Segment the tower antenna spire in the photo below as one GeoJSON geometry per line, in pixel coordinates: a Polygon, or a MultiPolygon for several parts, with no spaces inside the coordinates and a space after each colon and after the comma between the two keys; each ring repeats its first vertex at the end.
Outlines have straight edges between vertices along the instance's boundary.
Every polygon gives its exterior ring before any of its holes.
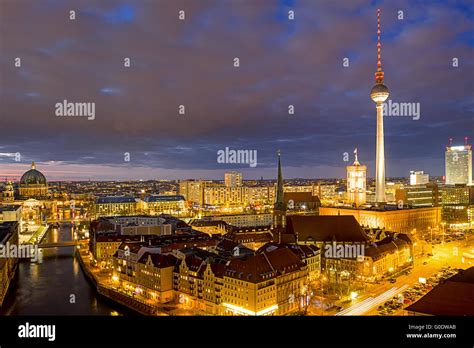
{"type": "Polygon", "coordinates": [[[375,74],[375,79],[376,83],[383,84],[384,80],[384,74],[382,70],[381,55],[381,24],[380,17],[381,11],[379,8],[377,11],[377,71],[375,74]]]}

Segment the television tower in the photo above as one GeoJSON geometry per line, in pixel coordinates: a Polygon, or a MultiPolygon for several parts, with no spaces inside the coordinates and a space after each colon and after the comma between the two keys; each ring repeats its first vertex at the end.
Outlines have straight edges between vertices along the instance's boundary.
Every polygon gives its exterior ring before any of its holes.
{"type": "Polygon", "coordinates": [[[385,189],[385,167],[384,144],[383,113],[383,104],[389,95],[389,90],[384,84],[384,72],[382,71],[381,56],[381,42],[380,38],[381,34],[380,15],[380,8],[377,12],[378,27],[377,34],[378,38],[377,43],[377,70],[375,74],[375,85],[372,89],[370,95],[371,99],[376,103],[377,121],[376,144],[376,195],[375,199],[376,203],[382,204],[386,202],[385,189]]]}

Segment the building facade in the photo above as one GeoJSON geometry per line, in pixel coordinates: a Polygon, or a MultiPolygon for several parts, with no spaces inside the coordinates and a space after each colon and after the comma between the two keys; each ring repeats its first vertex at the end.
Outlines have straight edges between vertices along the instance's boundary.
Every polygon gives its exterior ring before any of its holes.
{"type": "Polygon", "coordinates": [[[11,281],[15,274],[18,262],[18,257],[9,256],[5,257],[6,252],[9,252],[5,249],[10,249],[9,246],[19,246],[19,222],[4,222],[0,224],[0,246],[1,250],[0,265],[0,307],[1,307],[10,286],[11,281]]]}
{"type": "Polygon", "coordinates": [[[405,206],[417,208],[420,207],[431,207],[438,206],[440,198],[438,188],[436,185],[412,185],[400,189],[396,189],[395,194],[395,199],[398,205],[402,207],[405,206]]]}
{"type": "Polygon", "coordinates": [[[357,148],[355,151],[355,160],[353,164],[346,167],[347,173],[347,198],[349,203],[353,204],[357,207],[365,203],[366,201],[366,177],[367,167],[364,165],[360,165],[357,155],[357,148]]]}
{"type": "Polygon", "coordinates": [[[446,179],[445,183],[448,185],[462,184],[471,185],[472,183],[472,146],[467,144],[461,146],[447,146],[445,153],[446,179]]]}
{"type": "Polygon", "coordinates": [[[418,231],[427,231],[431,228],[438,226],[441,222],[441,207],[411,208],[413,209],[393,209],[389,210],[379,209],[356,209],[332,207],[320,207],[320,215],[353,215],[361,225],[372,228],[384,228],[391,231],[409,234],[418,231]]]}
{"type": "Polygon", "coordinates": [[[179,215],[185,212],[186,208],[185,200],[184,196],[180,195],[152,195],[150,196],[144,197],[143,201],[140,202],[142,206],[142,211],[147,214],[152,215],[158,215],[163,213],[175,215],[179,215]]]}
{"type": "Polygon", "coordinates": [[[133,197],[129,196],[109,196],[97,198],[94,204],[94,212],[96,217],[107,216],[114,216],[135,215],[138,213],[140,205],[139,204],[139,200],[133,197]]]}
{"type": "Polygon", "coordinates": [[[429,182],[429,174],[425,174],[424,171],[410,171],[410,185],[421,185],[428,184],[429,182]]]}
{"type": "Polygon", "coordinates": [[[201,180],[184,180],[179,182],[179,194],[184,196],[185,200],[192,204],[203,205],[204,203],[204,189],[208,182],[201,180]]]}
{"type": "Polygon", "coordinates": [[[224,174],[224,183],[226,187],[238,187],[243,185],[242,177],[242,173],[237,172],[233,171],[234,172],[229,172],[224,174]]]}
{"type": "Polygon", "coordinates": [[[230,225],[238,227],[243,227],[252,226],[256,227],[267,226],[271,226],[273,217],[271,213],[264,213],[262,214],[239,214],[225,215],[207,216],[203,218],[203,220],[214,221],[223,221],[230,225]]]}
{"type": "Polygon", "coordinates": [[[4,206],[0,206],[0,223],[7,222],[18,222],[21,226],[22,220],[22,206],[20,205],[2,205],[4,206]]]}
{"type": "Polygon", "coordinates": [[[367,247],[364,254],[364,260],[358,263],[358,278],[363,281],[374,282],[389,277],[394,276],[405,270],[412,268],[414,263],[413,244],[407,235],[392,235],[382,240],[367,247]]]}
{"type": "Polygon", "coordinates": [[[15,200],[13,184],[11,181],[7,181],[5,185],[4,189],[2,193],[2,201],[5,203],[11,203],[15,200]]]}
{"type": "Polygon", "coordinates": [[[442,219],[451,227],[470,227],[474,226],[474,187],[465,185],[447,185],[440,187],[440,189],[442,212],[442,219]]]}

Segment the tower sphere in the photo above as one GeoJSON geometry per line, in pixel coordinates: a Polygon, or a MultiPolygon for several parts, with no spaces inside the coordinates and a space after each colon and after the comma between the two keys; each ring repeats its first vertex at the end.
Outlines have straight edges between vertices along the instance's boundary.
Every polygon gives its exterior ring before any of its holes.
{"type": "Polygon", "coordinates": [[[383,103],[389,96],[389,92],[388,87],[381,83],[377,83],[372,89],[370,95],[371,99],[376,103],[383,103]]]}

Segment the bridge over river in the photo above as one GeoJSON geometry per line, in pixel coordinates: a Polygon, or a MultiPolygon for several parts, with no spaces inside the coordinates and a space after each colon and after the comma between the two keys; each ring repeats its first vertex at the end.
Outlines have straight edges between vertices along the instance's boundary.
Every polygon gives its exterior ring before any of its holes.
{"type": "Polygon", "coordinates": [[[76,246],[81,244],[81,242],[76,240],[77,241],[67,241],[52,243],[42,243],[38,244],[38,248],[48,248],[63,247],[67,247],[76,246]]]}
{"type": "Polygon", "coordinates": [[[73,247],[84,243],[84,241],[76,240],[71,234],[71,240],[66,241],[60,240],[56,238],[49,238],[50,235],[54,234],[56,230],[50,225],[41,225],[36,233],[35,232],[28,242],[27,244],[36,245],[40,248],[45,249],[45,248],[68,247],[73,247]]]}

